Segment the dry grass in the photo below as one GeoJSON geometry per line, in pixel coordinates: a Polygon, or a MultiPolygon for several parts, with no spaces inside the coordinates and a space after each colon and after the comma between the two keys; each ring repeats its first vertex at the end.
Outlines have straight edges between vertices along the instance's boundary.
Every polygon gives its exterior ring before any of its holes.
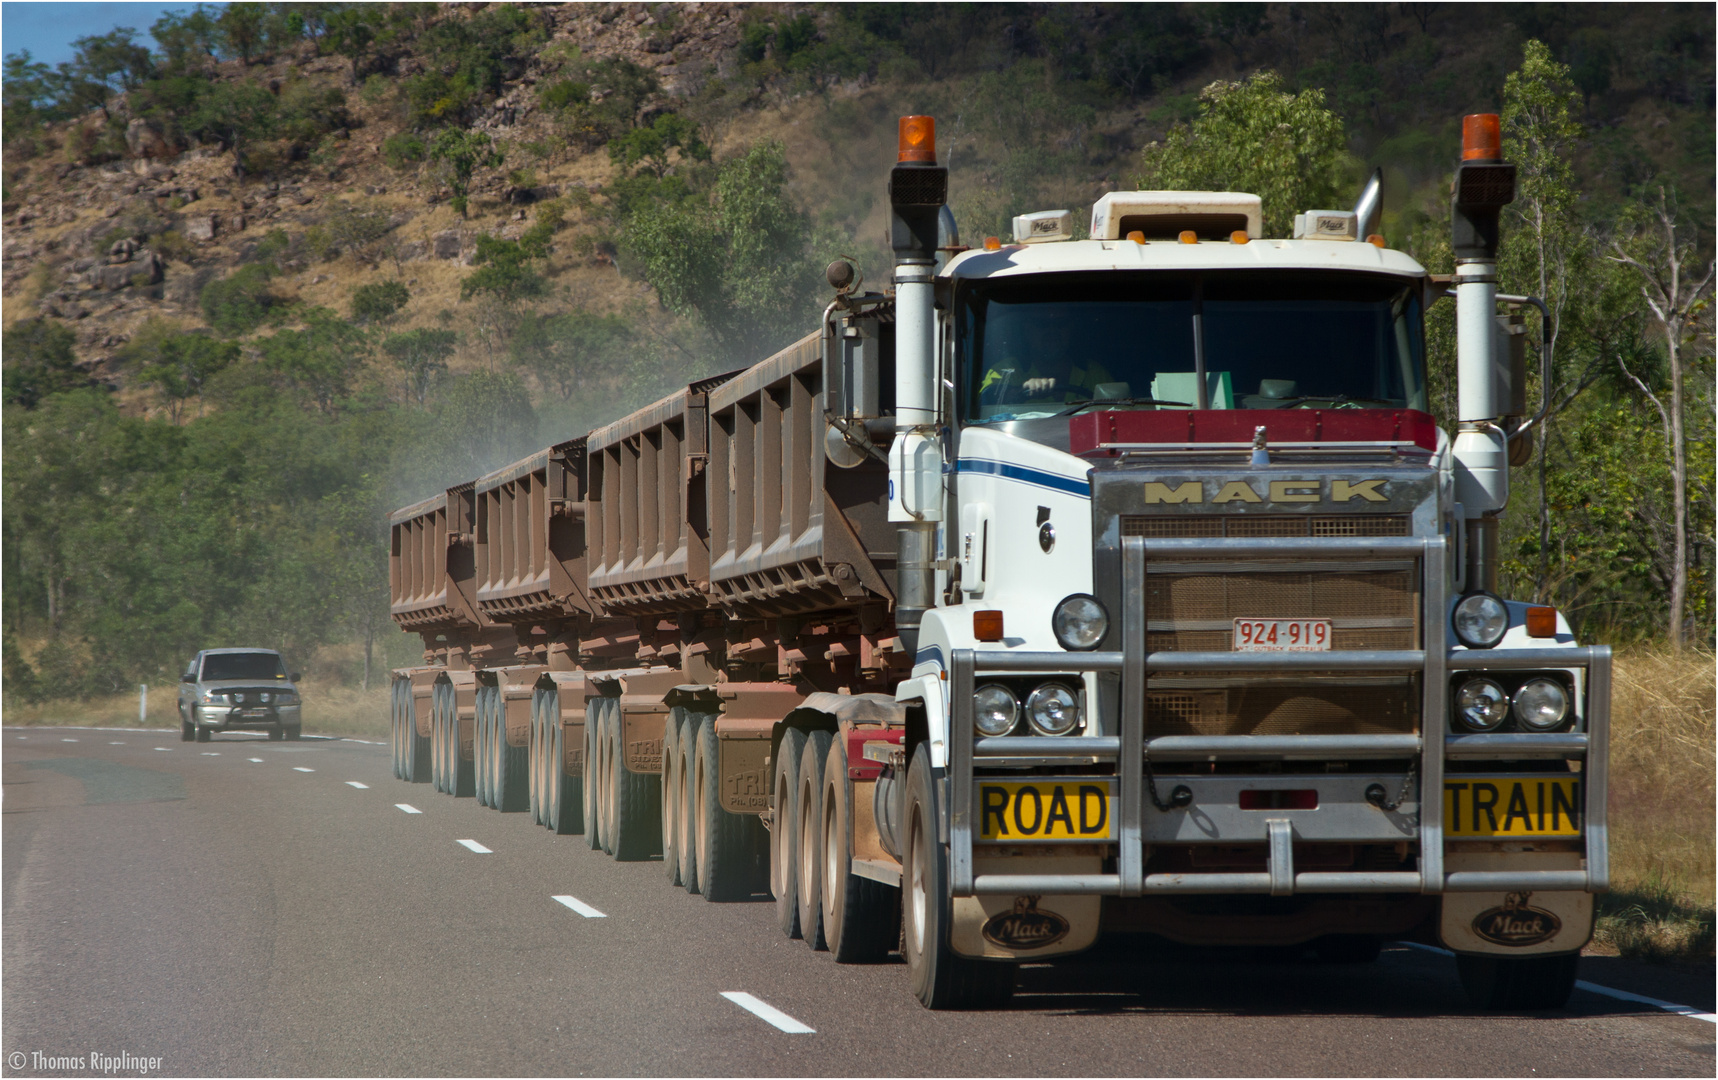
{"type": "MultiPolygon", "coordinates": [[[[55,701],[34,705],[8,703],[4,711],[5,725],[88,726],[123,728],[170,728],[178,722],[175,683],[149,687],[147,717],[139,719],[139,697],[136,692],[84,701],[55,701]]],[[[382,670],[372,681],[372,688],[367,692],[341,682],[311,677],[298,682],[303,699],[304,729],[309,733],[350,735],[386,739],[390,733],[388,674],[382,670]]]]}
{"type": "Polygon", "coordinates": [[[1597,943],[1617,948],[1624,956],[1650,960],[1691,962],[1713,958],[1715,881],[1714,830],[1715,782],[1714,655],[1692,650],[1678,654],[1662,648],[1635,648],[1618,655],[1612,712],[1612,791],[1610,800],[1612,892],[1601,898],[1597,943]]]}

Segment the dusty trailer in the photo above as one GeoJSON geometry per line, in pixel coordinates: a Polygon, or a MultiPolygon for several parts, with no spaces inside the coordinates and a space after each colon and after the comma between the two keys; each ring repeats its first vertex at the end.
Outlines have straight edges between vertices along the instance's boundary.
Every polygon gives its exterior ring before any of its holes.
{"type": "Polygon", "coordinates": [[[996,1002],[1011,993],[1016,966],[1086,950],[1104,934],[1147,933],[1185,943],[1304,946],[1354,962],[1395,938],[1449,947],[1471,998],[1485,1008],[1555,1007],[1567,998],[1608,872],[1605,811],[1610,654],[1578,643],[1554,608],[1497,597],[1497,532],[1512,465],[1546,411],[1527,408],[1523,311],[1539,301],[1497,293],[1497,221],[1515,178],[1497,151],[1495,116],[1466,118],[1451,215],[1458,274],[1438,279],[1378,235],[1378,180],[1351,210],[1306,210],[1290,238],[1263,238],[1259,197],[1233,192],[1110,192],[1078,240],[1068,210],[1017,217],[1012,241],[963,248],[955,235],[929,117],[905,117],[890,189],[894,288],[860,294],[850,265],[831,265],[832,300],[812,334],[747,369],[698,381],[631,415],[394,515],[394,617],[425,638],[428,667],[397,673],[396,772],[419,779],[426,737],[438,787],[573,833],[621,861],[661,856],[667,880],[712,900],[772,894],[781,930],[850,963],[901,951],[915,995],[933,1009],[996,1002]],[[1461,421],[1447,433],[1429,415],[1423,321],[1426,307],[1453,295],[1457,308],[1461,421]]]}

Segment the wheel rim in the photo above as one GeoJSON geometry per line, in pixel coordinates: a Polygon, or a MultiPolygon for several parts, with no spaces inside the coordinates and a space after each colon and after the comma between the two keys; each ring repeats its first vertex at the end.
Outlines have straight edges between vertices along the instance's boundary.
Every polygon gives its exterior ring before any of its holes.
{"type": "MultiPolygon", "coordinates": [[[[813,892],[818,879],[821,860],[816,849],[817,837],[813,837],[813,795],[811,789],[811,777],[802,780],[799,807],[799,898],[803,909],[815,918],[817,912],[812,906],[813,892]]],[[[810,930],[802,927],[809,942],[814,936],[810,930]]]]}
{"type": "Polygon", "coordinates": [[[923,956],[925,949],[925,921],[927,905],[924,858],[924,845],[920,836],[921,820],[915,806],[910,839],[912,844],[909,899],[908,907],[910,918],[908,939],[917,954],[923,956]]]}
{"type": "Polygon", "coordinates": [[[832,789],[830,797],[825,799],[822,820],[822,847],[823,851],[822,868],[823,872],[822,889],[823,904],[826,909],[832,909],[832,900],[836,894],[840,859],[840,832],[837,828],[835,802],[832,789]]]}
{"type": "Polygon", "coordinates": [[[776,897],[785,899],[788,888],[788,871],[793,848],[792,838],[788,836],[789,813],[791,796],[785,774],[778,773],[776,805],[781,809],[781,818],[773,823],[775,827],[772,837],[772,843],[775,848],[775,858],[772,866],[773,892],[776,897]]]}

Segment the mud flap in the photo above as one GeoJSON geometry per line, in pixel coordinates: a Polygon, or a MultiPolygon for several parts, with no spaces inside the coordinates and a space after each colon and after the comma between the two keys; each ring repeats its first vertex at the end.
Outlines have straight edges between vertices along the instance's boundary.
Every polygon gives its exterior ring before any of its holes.
{"type": "MultiPolygon", "coordinates": [[[[1573,890],[1500,893],[1446,893],[1442,898],[1438,934],[1444,946],[1458,953],[1514,957],[1574,953],[1591,939],[1594,920],[1594,895],[1573,890]]],[[[1450,871],[1547,871],[1584,869],[1584,858],[1576,852],[1450,852],[1445,854],[1445,868],[1450,871]]]]}
{"type": "MultiPolygon", "coordinates": [[[[987,895],[975,897],[958,897],[953,900],[950,945],[955,952],[964,956],[1027,961],[1086,950],[1097,938],[1101,914],[1101,897],[1094,895],[1049,895],[1037,896],[987,895]]],[[[1095,874],[1101,872],[1102,860],[1100,856],[1036,856],[974,857],[974,874],[1095,874]]]]}

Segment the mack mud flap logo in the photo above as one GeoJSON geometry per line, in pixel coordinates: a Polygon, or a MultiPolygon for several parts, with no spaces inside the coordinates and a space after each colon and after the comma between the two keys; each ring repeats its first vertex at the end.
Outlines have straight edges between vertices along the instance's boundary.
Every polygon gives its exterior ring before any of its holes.
{"type": "Polygon", "coordinates": [[[991,917],[982,927],[982,936],[993,944],[1013,950],[1029,950],[1048,946],[1062,940],[1070,932],[1070,925],[1066,919],[1051,911],[1042,911],[1037,908],[1038,896],[1020,896],[1015,899],[1014,910],[991,917]]]}
{"type": "Polygon", "coordinates": [[[1475,917],[1472,924],[1475,933],[1484,940],[1503,946],[1522,947],[1541,943],[1556,935],[1561,929],[1560,919],[1553,913],[1529,905],[1531,892],[1508,893],[1502,906],[1485,910],[1475,917]]]}

